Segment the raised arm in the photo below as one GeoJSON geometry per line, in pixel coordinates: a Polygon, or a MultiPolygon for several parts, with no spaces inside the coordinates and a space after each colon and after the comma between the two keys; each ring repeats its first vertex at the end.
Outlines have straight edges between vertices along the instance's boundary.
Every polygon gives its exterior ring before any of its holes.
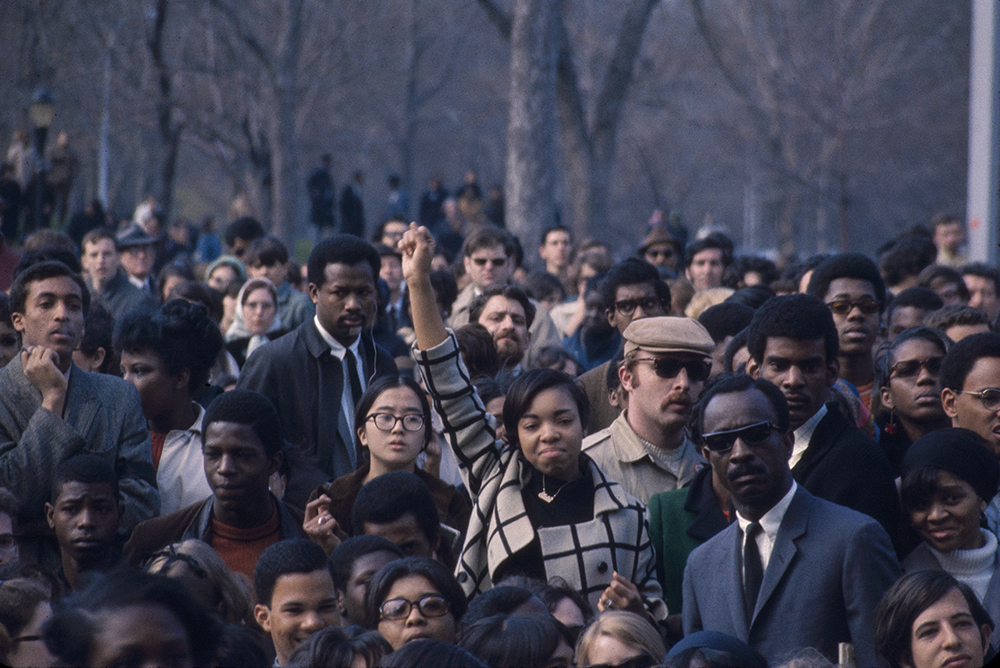
{"type": "Polygon", "coordinates": [[[427,227],[417,227],[415,223],[411,223],[410,228],[404,235],[398,246],[402,254],[402,267],[403,275],[409,290],[417,348],[421,350],[428,350],[442,343],[448,336],[444,321],[441,317],[429,277],[435,242],[427,227]]]}

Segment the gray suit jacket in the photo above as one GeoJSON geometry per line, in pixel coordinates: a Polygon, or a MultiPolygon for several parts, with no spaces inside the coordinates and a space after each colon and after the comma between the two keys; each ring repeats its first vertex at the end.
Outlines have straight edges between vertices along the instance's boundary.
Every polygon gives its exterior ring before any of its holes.
{"type": "Polygon", "coordinates": [[[150,438],[136,388],[120,378],[83,371],[74,365],[71,371],[63,415],[59,416],[41,406],[41,394],[25,377],[19,355],[0,371],[0,483],[13,491],[21,505],[18,518],[23,531],[31,533],[45,527],[43,509],[45,502],[49,501],[56,467],[68,458],[80,454],[96,454],[113,466],[119,477],[120,497],[124,512],[119,533],[127,537],[137,524],[158,514],[160,504],[151,458],[150,438]]]}
{"type": "Polygon", "coordinates": [[[818,498],[799,486],[779,528],[752,618],[746,619],[743,596],[741,532],[736,522],[693,551],[688,558],[683,584],[683,626],[685,635],[704,629],[726,633],[747,642],[763,655],[770,666],[777,664],[791,652],[806,647],[814,647],[836,662],[838,642],[853,642],[857,666],[867,668],[884,665],[876,656],[873,645],[874,611],[881,597],[900,574],[893,547],[884,529],[872,518],[818,498]]]}

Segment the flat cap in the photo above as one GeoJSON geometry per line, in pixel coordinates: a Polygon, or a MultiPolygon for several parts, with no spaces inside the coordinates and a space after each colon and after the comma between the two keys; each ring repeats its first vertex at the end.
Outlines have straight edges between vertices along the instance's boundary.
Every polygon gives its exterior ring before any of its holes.
{"type": "Polygon", "coordinates": [[[671,234],[665,229],[657,225],[652,227],[647,235],[642,242],[638,250],[639,255],[644,254],[649,247],[658,244],[666,243],[673,245],[679,250],[681,245],[678,239],[671,234]]]}
{"type": "Polygon", "coordinates": [[[625,340],[624,351],[626,355],[634,350],[640,349],[651,352],[666,353],[686,353],[710,357],[714,350],[715,344],[707,329],[696,320],[686,317],[662,316],[656,317],[642,318],[634,321],[628,326],[623,335],[625,340]]]}
{"type": "Polygon", "coordinates": [[[118,249],[130,247],[155,244],[157,239],[149,235],[136,223],[132,222],[123,230],[116,235],[116,245],[118,249]]]}

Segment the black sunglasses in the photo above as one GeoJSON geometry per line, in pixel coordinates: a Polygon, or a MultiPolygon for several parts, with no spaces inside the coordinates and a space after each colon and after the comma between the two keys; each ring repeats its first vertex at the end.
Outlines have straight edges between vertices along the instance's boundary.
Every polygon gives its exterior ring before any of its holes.
{"type": "Polygon", "coordinates": [[[623,315],[628,316],[632,314],[637,307],[641,306],[644,312],[648,314],[654,312],[658,312],[664,309],[664,303],[659,297],[646,297],[645,298],[629,299],[615,301],[613,310],[617,311],[623,315]]]}
{"type": "Polygon", "coordinates": [[[779,428],[770,421],[764,421],[735,429],[702,434],[701,442],[711,451],[718,454],[723,454],[730,451],[738,438],[748,445],[753,446],[760,445],[768,439],[772,430],[779,428]]]}
{"type": "Polygon", "coordinates": [[[826,303],[832,312],[837,315],[848,315],[856,306],[865,315],[871,315],[877,313],[880,309],[879,303],[875,300],[870,298],[865,298],[857,301],[853,301],[845,299],[837,300],[826,303]]]}
{"type": "Polygon", "coordinates": [[[923,360],[905,360],[897,362],[890,367],[890,372],[893,377],[904,378],[912,378],[918,376],[922,368],[927,370],[927,372],[934,376],[939,376],[944,358],[940,356],[938,357],[933,357],[923,360]]]}
{"type": "Polygon", "coordinates": [[[689,381],[693,383],[706,381],[711,373],[711,362],[702,360],[688,361],[682,361],[667,357],[658,358],[634,358],[634,362],[646,361],[652,362],[657,376],[666,379],[671,379],[676,377],[682,369],[686,370],[689,381]]]}
{"type": "Polygon", "coordinates": [[[598,664],[589,664],[583,668],[651,668],[658,663],[651,655],[643,654],[638,656],[627,659],[621,663],[615,664],[604,663],[598,664]]]}

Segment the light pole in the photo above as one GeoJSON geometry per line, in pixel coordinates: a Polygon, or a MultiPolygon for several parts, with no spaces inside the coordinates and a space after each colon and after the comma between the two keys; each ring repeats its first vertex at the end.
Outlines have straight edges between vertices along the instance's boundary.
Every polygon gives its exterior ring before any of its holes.
{"type": "Polygon", "coordinates": [[[29,115],[34,131],[34,139],[36,155],[35,188],[34,216],[35,230],[41,229],[43,221],[43,193],[45,185],[45,148],[48,129],[51,125],[55,114],[55,107],[53,95],[47,88],[42,87],[35,90],[29,110],[29,115]]]}

